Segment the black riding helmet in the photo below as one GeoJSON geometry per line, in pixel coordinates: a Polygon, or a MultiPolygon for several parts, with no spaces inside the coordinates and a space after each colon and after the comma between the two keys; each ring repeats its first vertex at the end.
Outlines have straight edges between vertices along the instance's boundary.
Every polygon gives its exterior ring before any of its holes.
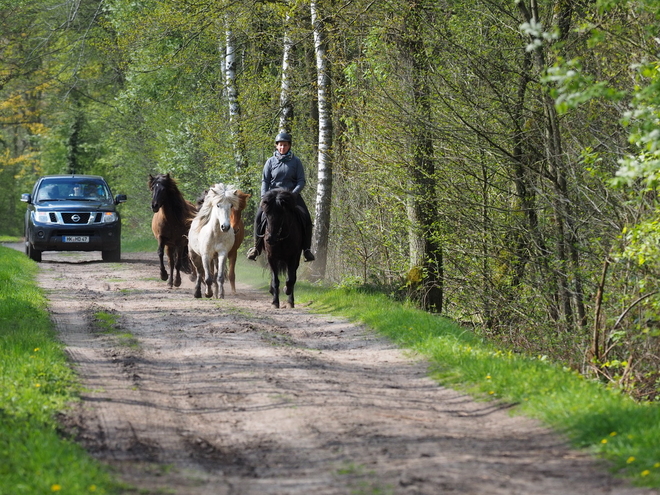
{"type": "Polygon", "coordinates": [[[292,139],[290,134],[286,132],[281,132],[276,136],[275,141],[275,145],[279,142],[283,141],[291,143],[292,139]]]}

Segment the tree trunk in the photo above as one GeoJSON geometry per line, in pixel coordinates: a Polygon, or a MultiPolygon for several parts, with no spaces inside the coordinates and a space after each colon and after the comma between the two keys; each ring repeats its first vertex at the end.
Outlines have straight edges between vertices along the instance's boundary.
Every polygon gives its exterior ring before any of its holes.
{"type": "Polygon", "coordinates": [[[241,120],[241,112],[236,84],[236,70],[235,49],[233,33],[229,26],[229,21],[227,20],[226,34],[225,71],[225,82],[226,94],[229,106],[229,124],[237,176],[241,188],[246,189],[251,181],[246,177],[247,165],[247,161],[243,136],[241,120]]]}
{"type": "Polygon", "coordinates": [[[547,282],[544,296],[547,301],[550,316],[555,323],[559,318],[559,311],[558,307],[559,295],[558,281],[556,275],[550,266],[551,251],[547,246],[539,225],[534,179],[530,173],[537,158],[526,144],[528,138],[525,134],[526,120],[524,113],[524,109],[528,85],[533,79],[531,57],[527,51],[524,56],[520,78],[518,82],[517,101],[513,111],[514,131],[513,141],[514,175],[514,181],[519,205],[525,216],[525,229],[516,236],[515,249],[516,256],[511,286],[515,289],[524,280],[524,272],[526,264],[533,258],[540,273],[547,282]]]}
{"type": "Polygon", "coordinates": [[[433,142],[430,127],[427,123],[431,121],[431,107],[427,76],[430,69],[424,57],[423,22],[425,2],[411,0],[405,19],[402,53],[407,59],[411,71],[413,112],[410,135],[413,161],[410,173],[408,204],[410,260],[411,269],[419,269],[423,275],[423,292],[421,302],[423,309],[434,312],[443,312],[443,254],[434,223],[438,215],[433,142]]]}
{"type": "Polygon", "coordinates": [[[294,110],[291,101],[290,76],[290,60],[293,47],[293,43],[289,33],[289,27],[290,17],[287,13],[285,23],[285,31],[283,39],[282,68],[280,100],[280,118],[279,129],[287,132],[291,132],[291,125],[294,115],[294,110]]]}
{"type": "Polygon", "coordinates": [[[315,224],[312,247],[317,259],[313,264],[313,271],[312,278],[319,279],[324,279],[327,265],[328,244],[331,210],[333,171],[332,141],[333,137],[330,66],[327,54],[327,39],[324,24],[321,18],[317,2],[313,1],[310,4],[313,29],[317,71],[317,84],[319,123],[318,154],[318,178],[316,199],[315,224]]]}
{"type": "MultiPolygon", "coordinates": [[[[542,101],[545,118],[545,133],[544,146],[548,171],[554,190],[552,203],[556,230],[556,251],[557,263],[556,276],[558,281],[561,306],[567,330],[571,330],[575,324],[574,307],[578,314],[578,325],[585,327],[587,320],[583,297],[582,279],[578,247],[579,242],[573,221],[571,203],[567,187],[565,155],[563,151],[562,136],[558,116],[553,99],[547,90],[543,92],[542,101]],[[573,290],[569,286],[569,272],[574,280],[573,290]]],[[[521,1],[517,3],[525,21],[529,23],[540,22],[537,0],[530,0],[529,8],[521,1]]],[[[556,13],[556,18],[562,21],[562,35],[566,34],[572,11],[569,2],[563,1],[557,6],[563,11],[556,13]]],[[[535,62],[538,73],[543,74],[547,66],[542,43],[534,49],[535,62]]],[[[541,41],[536,36],[532,40],[541,41]]]]}

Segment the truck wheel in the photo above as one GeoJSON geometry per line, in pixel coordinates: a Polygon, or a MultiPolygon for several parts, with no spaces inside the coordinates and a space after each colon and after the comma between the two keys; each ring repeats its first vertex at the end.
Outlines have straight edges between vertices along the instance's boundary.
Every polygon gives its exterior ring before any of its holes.
{"type": "Polygon", "coordinates": [[[102,251],[102,260],[106,262],[117,262],[121,261],[121,248],[118,248],[120,249],[109,251],[102,251]]]}
{"type": "Polygon", "coordinates": [[[25,251],[27,256],[31,259],[37,262],[41,262],[42,260],[42,251],[40,250],[35,249],[32,244],[28,241],[26,241],[26,247],[25,251]]]}

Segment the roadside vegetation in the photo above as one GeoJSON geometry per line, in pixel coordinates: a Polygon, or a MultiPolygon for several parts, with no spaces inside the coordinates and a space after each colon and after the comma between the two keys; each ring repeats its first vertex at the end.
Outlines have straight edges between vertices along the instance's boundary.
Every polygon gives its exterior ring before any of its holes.
{"type": "Polygon", "coordinates": [[[0,495],[41,494],[51,493],[82,494],[90,493],[103,494],[118,493],[118,488],[107,471],[74,442],[64,437],[58,429],[57,415],[68,407],[80,391],[79,381],[69,365],[62,347],[57,341],[46,307],[46,299],[35,283],[34,278],[38,269],[36,264],[16,250],[0,247],[0,495]]]}
{"type": "MultiPolygon", "coordinates": [[[[637,402],[622,390],[610,386],[608,382],[587,379],[578,372],[553,362],[544,355],[528,356],[494,347],[488,340],[448,319],[425,312],[409,304],[395,301],[388,295],[356,286],[336,286],[330,289],[299,280],[296,285],[296,307],[307,307],[316,312],[343,316],[354,322],[363,323],[402,347],[426,358],[430,364],[430,374],[439,384],[469,393],[478,400],[495,400],[515,405],[511,413],[533,417],[566,436],[574,446],[611,461],[613,474],[631,479],[636,485],[660,488],[660,408],[657,402],[637,402]]],[[[269,273],[260,266],[239,259],[240,281],[267,288],[269,273]]]]}

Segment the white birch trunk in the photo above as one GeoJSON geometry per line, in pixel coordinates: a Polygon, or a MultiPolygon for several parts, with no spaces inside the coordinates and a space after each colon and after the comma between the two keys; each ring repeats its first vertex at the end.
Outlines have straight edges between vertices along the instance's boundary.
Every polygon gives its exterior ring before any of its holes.
{"type": "MultiPolygon", "coordinates": [[[[283,39],[282,70],[280,101],[280,121],[279,130],[290,132],[291,128],[291,122],[293,118],[293,108],[291,102],[290,91],[290,61],[293,44],[287,27],[283,39]]],[[[287,26],[289,25],[290,17],[287,13],[285,24],[287,26]]]]}
{"type": "Polygon", "coordinates": [[[327,253],[331,208],[333,171],[332,154],[332,141],[333,135],[331,97],[330,92],[331,88],[330,69],[327,59],[326,46],[327,42],[323,24],[319,14],[316,1],[312,1],[310,4],[317,69],[317,79],[319,126],[318,151],[318,177],[314,229],[312,248],[316,255],[316,260],[313,266],[313,278],[324,278],[327,264],[327,253]]]}
{"type": "Polygon", "coordinates": [[[237,173],[241,187],[243,187],[247,184],[246,180],[243,176],[247,167],[247,161],[245,155],[241,129],[241,111],[238,99],[238,93],[236,83],[236,71],[235,48],[233,32],[229,27],[229,22],[226,20],[224,69],[225,75],[225,91],[229,106],[229,122],[230,132],[234,154],[234,159],[237,173]]]}

